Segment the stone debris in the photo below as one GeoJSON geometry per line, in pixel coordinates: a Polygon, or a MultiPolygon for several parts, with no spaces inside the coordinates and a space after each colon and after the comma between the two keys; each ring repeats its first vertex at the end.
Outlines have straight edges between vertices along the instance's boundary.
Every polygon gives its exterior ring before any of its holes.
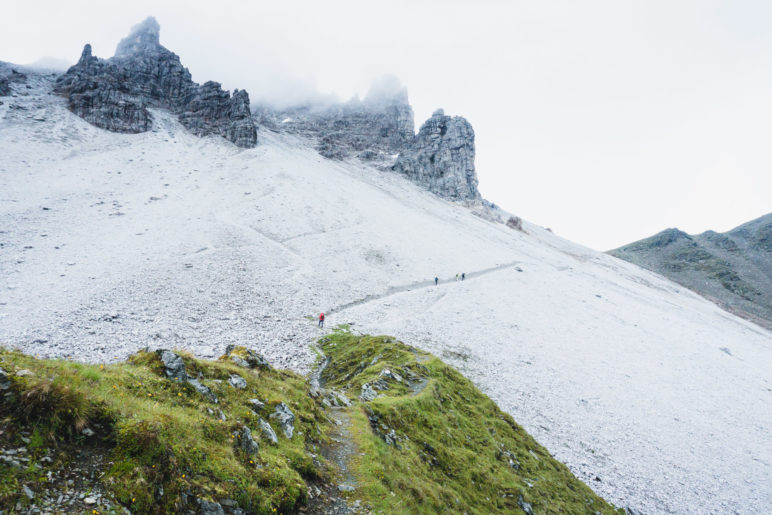
{"type": "Polygon", "coordinates": [[[274,412],[268,418],[276,420],[279,424],[284,434],[288,439],[292,438],[294,431],[294,424],[295,416],[287,405],[282,402],[280,402],[276,407],[274,412]]]}
{"type": "Polygon", "coordinates": [[[267,439],[273,444],[278,444],[278,439],[276,434],[270,424],[262,418],[258,418],[258,424],[260,428],[262,435],[267,439]]]}

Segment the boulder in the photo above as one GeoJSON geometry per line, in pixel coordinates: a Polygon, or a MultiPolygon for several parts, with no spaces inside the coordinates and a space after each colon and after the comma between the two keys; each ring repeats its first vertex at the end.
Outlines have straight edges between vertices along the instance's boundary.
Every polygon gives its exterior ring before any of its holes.
{"type": "Polygon", "coordinates": [[[373,389],[369,383],[364,383],[361,388],[360,399],[364,401],[371,401],[375,399],[379,394],[373,389]]]}
{"type": "Polygon", "coordinates": [[[242,426],[241,430],[234,432],[234,436],[238,445],[242,450],[248,454],[253,454],[257,453],[259,449],[259,445],[253,438],[250,430],[247,426],[242,426]]]}
{"type": "Polygon", "coordinates": [[[278,439],[276,434],[268,422],[261,418],[258,419],[258,424],[260,428],[262,435],[273,444],[278,444],[278,439]]]}
{"type": "Polygon", "coordinates": [[[161,360],[164,366],[164,372],[168,378],[181,382],[189,380],[182,357],[171,351],[164,349],[159,349],[155,351],[161,360]]]}
{"type": "Polygon", "coordinates": [[[276,420],[279,424],[284,434],[288,439],[292,438],[294,431],[294,423],[295,417],[287,405],[281,402],[276,407],[273,413],[268,418],[276,420]]]}
{"type": "Polygon", "coordinates": [[[244,389],[248,386],[246,380],[242,377],[236,374],[232,374],[229,379],[229,384],[237,389],[244,389]]]}
{"type": "Polygon", "coordinates": [[[204,385],[197,379],[190,378],[187,382],[198,392],[205,397],[215,404],[219,402],[219,400],[215,394],[208,387],[204,385]]]}

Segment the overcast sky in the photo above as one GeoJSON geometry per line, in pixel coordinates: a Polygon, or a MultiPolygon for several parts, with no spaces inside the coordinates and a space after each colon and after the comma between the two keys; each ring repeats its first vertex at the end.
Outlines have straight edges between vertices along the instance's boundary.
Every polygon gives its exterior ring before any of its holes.
{"type": "Polygon", "coordinates": [[[44,1],[4,2],[0,18],[0,60],[24,64],[48,56],[75,62],[87,41],[99,57],[109,57],[132,26],[152,14],[161,24],[161,44],[180,55],[196,81],[217,80],[227,88],[246,88],[253,100],[290,102],[330,93],[342,99],[365,94],[372,80],[391,73],[407,86],[418,126],[439,106],[449,114],[465,116],[475,127],[480,188],[484,196],[534,223],[551,227],[557,234],[604,251],[675,225],[691,234],[711,228],[721,232],[772,210],[772,1],[500,1],[272,1],[214,2],[139,0],[124,2],[68,0],[44,1]]]}

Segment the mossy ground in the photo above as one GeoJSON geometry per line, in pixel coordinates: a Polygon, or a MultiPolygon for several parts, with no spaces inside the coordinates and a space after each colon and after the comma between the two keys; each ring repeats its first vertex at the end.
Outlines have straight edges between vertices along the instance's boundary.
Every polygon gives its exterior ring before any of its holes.
{"type": "Polygon", "coordinates": [[[17,352],[0,351],[0,367],[10,374],[14,398],[0,406],[0,448],[26,445],[31,459],[24,467],[11,467],[0,461],[0,508],[30,504],[20,487],[27,484],[35,491],[51,488],[51,473],[87,456],[96,455],[94,481],[113,501],[135,513],[182,513],[197,509],[196,499],[216,501],[233,500],[247,513],[295,513],[305,506],[313,514],[315,507],[308,505],[308,483],[319,483],[327,496],[319,505],[322,511],[331,498],[338,503],[335,481],[353,473],[355,490],[346,494],[366,511],[377,513],[510,513],[532,508],[534,513],[614,513],[614,508],[598,497],[464,377],[438,359],[387,337],[357,335],[342,327],[319,342],[330,362],[321,377],[325,387],[345,392],[355,402],[349,407],[328,408],[330,396],[326,393],[312,397],[308,378],[268,368],[247,369],[224,357],[217,361],[205,361],[181,352],[188,375],[199,378],[220,399],[216,404],[187,384],[167,379],[158,354],[140,352],[122,364],[88,365],[59,360],[40,360],[17,352]],[[279,402],[287,404],[295,415],[295,435],[288,440],[274,423],[279,442],[276,446],[261,437],[257,417],[267,420],[279,402]],[[347,434],[346,471],[338,471],[321,457],[334,445],[332,435],[347,434]],[[233,435],[246,425],[261,446],[257,454],[245,455],[233,435]],[[364,383],[374,385],[380,395],[369,403],[358,399],[364,383]],[[233,373],[243,377],[248,386],[237,390],[227,381],[233,373]],[[258,399],[266,405],[256,414],[248,399],[258,399]],[[333,419],[351,424],[342,433],[333,419]],[[345,417],[336,416],[326,409],[345,410],[345,417]],[[94,435],[83,434],[87,427],[94,435]]]}
{"type": "MultiPolygon", "coordinates": [[[[98,439],[106,447],[109,461],[100,483],[124,506],[137,513],[169,513],[182,511],[195,498],[210,500],[234,499],[243,510],[254,513],[293,512],[306,501],[307,490],[306,481],[325,473],[314,461],[313,452],[325,439],[326,418],[317,403],[309,397],[305,378],[285,371],[241,368],[229,360],[203,361],[182,352],[188,373],[194,377],[200,372],[202,380],[219,398],[219,404],[212,403],[187,384],[172,381],[164,377],[160,360],[155,353],[137,353],[128,362],[108,365],[87,365],[58,360],[41,360],[16,352],[2,351],[0,365],[11,375],[16,393],[15,401],[2,406],[3,426],[11,430],[25,428],[34,434],[41,449],[53,446],[90,446],[98,439]],[[253,398],[263,401],[265,406],[259,415],[266,420],[277,404],[284,401],[295,414],[295,434],[288,440],[274,423],[279,442],[276,446],[261,438],[256,416],[247,400],[253,398]],[[234,434],[244,425],[250,428],[261,449],[254,455],[247,455],[236,446],[234,434]],[[238,374],[248,382],[246,389],[236,389],[227,382],[231,374],[238,374]],[[86,427],[96,429],[97,435],[88,439],[81,431],[86,427]],[[32,373],[23,377],[12,375],[23,368],[32,373]]],[[[13,506],[17,502],[28,503],[18,485],[45,476],[46,467],[23,471],[0,464],[0,506],[13,506]]]]}
{"type": "Polygon", "coordinates": [[[357,403],[351,407],[352,430],[359,452],[352,466],[358,482],[358,493],[379,513],[494,513],[521,512],[528,502],[535,513],[613,513],[617,511],[571,474],[567,467],[556,460],[492,401],[455,370],[431,355],[420,352],[388,337],[361,336],[341,329],[320,341],[321,347],[332,360],[323,375],[327,386],[343,389],[356,399],[364,382],[372,383],[383,378],[382,372],[387,369],[401,376],[402,382],[392,380],[374,401],[357,403]],[[387,444],[385,437],[392,429],[397,436],[395,444],[387,444]]]}

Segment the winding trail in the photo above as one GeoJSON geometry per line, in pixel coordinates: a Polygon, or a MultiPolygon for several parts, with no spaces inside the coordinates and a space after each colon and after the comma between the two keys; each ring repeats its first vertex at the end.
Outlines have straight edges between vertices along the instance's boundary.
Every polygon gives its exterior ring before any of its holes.
{"type": "MultiPolygon", "coordinates": [[[[377,294],[372,294],[357,300],[349,302],[327,310],[326,314],[340,313],[354,307],[385,298],[401,293],[414,290],[427,288],[435,286],[434,280],[426,280],[398,286],[391,287],[385,292],[377,294]]],[[[465,274],[465,280],[470,280],[488,274],[510,268],[515,268],[522,271],[518,266],[522,262],[518,261],[512,262],[480,270],[471,272],[465,274]]],[[[449,282],[456,282],[456,277],[452,276],[448,278],[440,279],[439,285],[449,282]]]]}

